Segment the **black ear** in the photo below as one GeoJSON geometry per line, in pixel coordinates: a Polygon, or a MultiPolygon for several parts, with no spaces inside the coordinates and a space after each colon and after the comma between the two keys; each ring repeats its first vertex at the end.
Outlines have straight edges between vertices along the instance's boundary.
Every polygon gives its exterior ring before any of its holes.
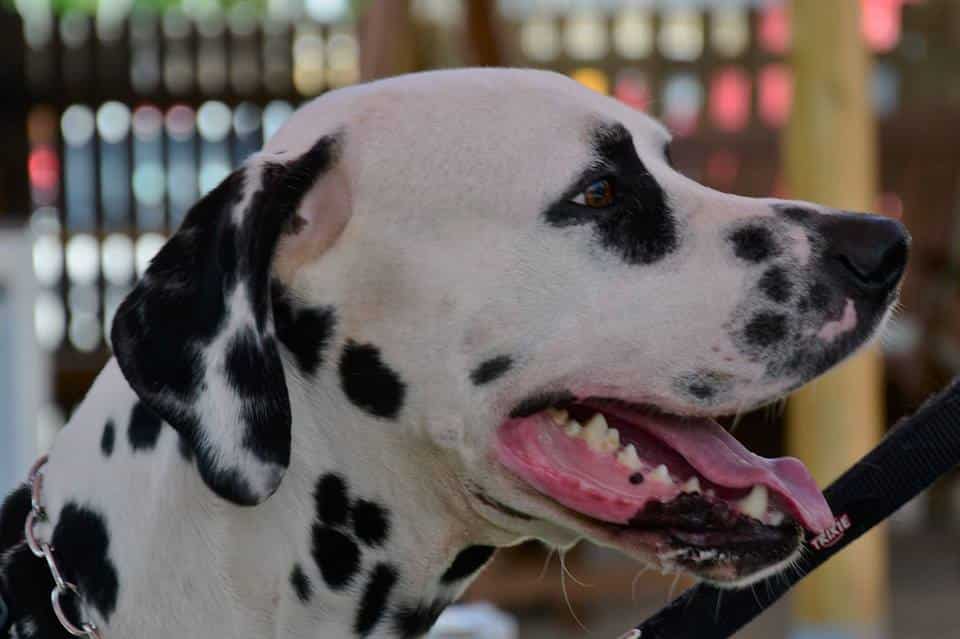
{"type": "Polygon", "coordinates": [[[336,159],[339,139],[333,136],[322,138],[304,154],[288,161],[283,155],[255,155],[194,206],[175,235],[158,252],[144,276],[116,312],[111,335],[115,355],[126,378],[143,401],[182,435],[195,451],[199,473],[214,492],[233,502],[245,505],[259,504],[278,488],[290,460],[291,413],[285,378],[276,340],[270,290],[272,260],[279,238],[300,228],[296,213],[304,196],[336,159]]]}

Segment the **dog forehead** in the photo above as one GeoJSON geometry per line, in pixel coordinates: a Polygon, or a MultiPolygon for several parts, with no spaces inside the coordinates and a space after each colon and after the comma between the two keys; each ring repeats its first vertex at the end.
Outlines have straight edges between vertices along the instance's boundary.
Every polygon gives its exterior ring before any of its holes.
{"type": "Polygon", "coordinates": [[[396,77],[329,92],[300,108],[267,143],[265,151],[296,154],[307,148],[313,139],[336,130],[345,130],[345,158],[359,164],[379,164],[402,158],[405,165],[414,157],[421,169],[433,162],[438,166],[474,165],[485,160],[514,172],[508,161],[537,163],[562,172],[574,164],[578,168],[591,156],[594,133],[599,126],[620,124],[630,131],[640,152],[658,151],[670,137],[662,125],[651,117],[586,88],[560,73],[528,69],[485,69],[477,68],[423,72],[396,77]]]}

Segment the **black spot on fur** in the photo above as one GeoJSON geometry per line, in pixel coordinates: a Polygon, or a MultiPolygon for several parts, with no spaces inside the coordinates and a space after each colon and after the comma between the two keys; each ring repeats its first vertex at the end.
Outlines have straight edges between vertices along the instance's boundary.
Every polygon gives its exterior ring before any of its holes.
{"type": "Polygon", "coordinates": [[[424,603],[414,607],[400,607],[394,614],[395,629],[402,639],[413,639],[426,634],[435,623],[437,619],[450,602],[436,601],[428,605],[424,603]]]}
{"type": "Polygon", "coordinates": [[[312,543],[312,554],[324,580],[331,589],[340,590],[348,586],[352,581],[360,566],[360,550],[356,543],[343,533],[323,525],[315,524],[313,528],[312,543]]]}
{"type": "Polygon", "coordinates": [[[691,395],[698,399],[704,400],[712,398],[716,395],[716,389],[711,385],[702,380],[696,380],[689,384],[688,389],[691,395]]]}
{"type": "Polygon", "coordinates": [[[240,397],[246,398],[257,397],[262,391],[262,381],[260,368],[263,357],[263,342],[272,342],[271,338],[259,338],[254,332],[252,328],[240,329],[231,339],[226,348],[226,353],[224,369],[227,381],[240,397]]]}
{"type": "Polygon", "coordinates": [[[749,344],[763,348],[771,346],[783,340],[787,335],[787,316],[777,313],[763,312],[754,315],[745,327],[744,336],[749,344]]]}
{"type": "Polygon", "coordinates": [[[112,419],[108,419],[106,423],[101,437],[100,446],[102,452],[105,457],[111,457],[114,448],[115,438],[115,426],[112,419]]]}
{"type": "Polygon", "coordinates": [[[30,487],[24,484],[8,495],[0,508],[0,556],[5,551],[24,540],[24,525],[28,514],[31,509],[31,494],[30,487]]]}
{"type": "Polygon", "coordinates": [[[192,462],[194,456],[193,451],[187,439],[181,435],[178,434],[177,444],[179,453],[185,462],[192,462]]]}
{"type": "Polygon", "coordinates": [[[559,406],[575,401],[575,396],[568,391],[555,391],[551,392],[538,393],[523,400],[511,411],[510,416],[513,418],[529,416],[553,406],[559,406]]]}
{"type": "Polygon", "coordinates": [[[471,381],[476,385],[481,385],[486,384],[500,377],[510,370],[512,366],[512,357],[505,355],[501,355],[485,361],[476,367],[470,374],[471,381]]]}
{"type": "MultiPolygon", "coordinates": [[[[10,630],[15,629],[23,637],[24,626],[31,622],[35,626],[34,633],[30,637],[40,639],[70,639],[70,635],[60,625],[53,613],[50,601],[50,593],[53,588],[53,580],[43,560],[34,557],[24,541],[0,554],[0,594],[8,606],[8,619],[5,625],[0,622],[0,637],[7,637],[10,630]]],[[[67,616],[71,619],[78,619],[74,598],[66,597],[63,602],[67,616]]]]}
{"type": "Polygon", "coordinates": [[[737,257],[746,261],[758,263],[764,261],[777,254],[778,248],[772,232],[766,226],[744,226],[731,233],[729,239],[733,246],[734,253],[737,257]]]}
{"type": "Polygon", "coordinates": [[[302,568],[298,562],[293,568],[290,577],[290,582],[299,600],[304,604],[309,603],[313,595],[312,585],[308,576],[303,572],[302,568]]]}
{"type": "Polygon", "coordinates": [[[473,545],[459,552],[452,563],[444,573],[441,578],[441,582],[447,584],[460,581],[474,574],[490,560],[495,551],[495,547],[483,545],[473,545]]]}
{"type": "Polygon", "coordinates": [[[781,303],[785,303],[789,301],[792,295],[792,283],[788,277],[785,269],[781,267],[773,267],[764,272],[758,283],[760,289],[764,294],[768,298],[775,302],[781,303]]]}
{"type": "Polygon", "coordinates": [[[398,574],[395,568],[386,564],[380,563],[375,566],[367,583],[357,613],[354,625],[355,633],[361,637],[367,636],[377,625],[385,613],[388,606],[390,595],[398,579],[398,574]]]}
{"type": "Polygon", "coordinates": [[[68,502],[62,509],[51,539],[52,545],[56,548],[58,559],[68,579],[77,585],[87,600],[93,604],[104,619],[108,621],[116,607],[119,586],[116,568],[109,557],[110,537],[106,523],[102,516],[90,509],[68,502]]]}
{"type": "Polygon", "coordinates": [[[152,450],[156,445],[162,429],[163,423],[160,417],[155,413],[142,401],[137,401],[133,407],[128,428],[128,436],[130,444],[134,451],[152,450]]]}
{"type": "Polygon", "coordinates": [[[274,279],[272,289],[275,326],[278,339],[294,356],[301,371],[308,375],[314,375],[321,364],[335,324],[335,315],[332,308],[311,308],[297,305],[291,295],[281,283],[274,279]]]}
{"type": "Polygon", "coordinates": [[[820,311],[825,311],[828,307],[831,300],[830,288],[822,282],[815,282],[810,290],[808,297],[810,307],[815,310],[820,311]]]}
{"type": "Polygon", "coordinates": [[[320,521],[329,526],[340,526],[346,523],[349,512],[349,501],[345,481],[340,475],[330,473],[322,476],[318,481],[314,494],[317,513],[317,517],[320,521]]]}
{"type": "Polygon", "coordinates": [[[548,224],[557,227],[592,224],[602,247],[618,255],[629,264],[638,265],[654,263],[671,253],[680,245],[676,222],[662,189],[638,157],[632,138],[626,128],[618,124],[601,126],[594,134],[595,160],[590,163],[576,183],[543,214],[548,224]],[[593,208],[571,202],[573,198],[592,182],[602,177],[614,181],[614,203],[607,207],[593,208]]]}
{"type": "Polygon", "coordinates": [[[371,344],[358,344],[350,340],[344,348],[340,361],[339,367],[342,389],[353,404],[374,416],[392,419],[396,418],[403,404],[405,392],[405,385],[394,371],[382,361],[379,349],[371,344]]]}
{"type": "Polygon", "coordinates": [[[357,537],[367,545],[378,546],[384,542],[389,532],[389,520],[387,512],[380,506],[372,502],[360,499],[356,501],[352,511],[354,529],[357,537]]]}
{"type": "Polygon", "coordinates": [[[701,402],[707,403],[720,397],[729,394],[734,384],[734,379],[732,375],[720,371],[705,369],[691,372],[677,377],[673,385],[675,390],[682,395],[688,395],[701,402]]]}

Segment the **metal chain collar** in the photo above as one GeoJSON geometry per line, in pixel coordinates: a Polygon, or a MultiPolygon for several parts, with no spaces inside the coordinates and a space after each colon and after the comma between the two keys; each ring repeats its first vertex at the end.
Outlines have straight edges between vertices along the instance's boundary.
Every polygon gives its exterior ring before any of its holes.
{"type": "Polygon", "coordinates": [[[81,595],[76,585],[64,579],[53,555],[54,549],[49,543],[37,539],[35,528],[38,523],[47,521],[47,514],[42,504],[43,468],[49,459],[45,454],[37,460],[31,468],[28,480],[31,486],[31,510],[25,522],[25,537],[29,548],[36,557],[45,559],[55,585],[50,597],[53,610],[58,620],[65,630],[73,636],[94,639],[103,639],[98,628],[93,622],[82,622],[79,627],[68,618],[63,609],[62,600],[64,596],[71,595],[80,603],[81,595]]]}

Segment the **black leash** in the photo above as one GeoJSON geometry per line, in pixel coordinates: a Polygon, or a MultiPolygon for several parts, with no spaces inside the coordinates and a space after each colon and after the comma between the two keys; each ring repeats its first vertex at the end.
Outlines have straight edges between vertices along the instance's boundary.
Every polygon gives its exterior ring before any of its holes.
{"type": "Polygon", "coordinates": [[[769,607],[796,583],[846,546],[893,513],[960,462],[960,378],[956,378],[945,390],[928,400],[919,411],[896,425],[883,441],[825,490],[826,499],[836,517],[834,526],[819,535],[807,534],[807,550],[794,568],[742,590],[720,590],[702,583],[688,590],[639,626],[631,636],[641,639],[726,639],[769,607]]]}

